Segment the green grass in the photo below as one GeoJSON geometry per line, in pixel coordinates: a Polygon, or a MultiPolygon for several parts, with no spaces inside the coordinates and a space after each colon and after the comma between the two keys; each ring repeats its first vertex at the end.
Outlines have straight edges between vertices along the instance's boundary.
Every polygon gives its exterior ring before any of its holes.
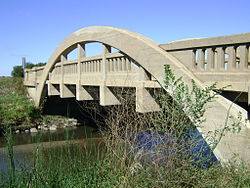
{"type": "MultiPolygon", "coordinates": [[[[126,162],[122,157],[118,155],[113,154],[123,147],[118,147],[117,150],[112,152],[105,148],[103,144],[99,145],[95,144],[84,147],[77,145],[73,145],[68,142],[63,146],[46,150],[43,150],[38,147],[36,151],[34,163],[30,169],[24,169],[15,172],[15,180],[11,182],[12,187],[22,188],[26,187],[39,188],[54,188],[101,187],[187,187],[225,187],[229,188],[242,187],[250,187],[250,167],[246,165],[237,165],[233,163],[225,167],[221,167],[220,165],[214,166],[208,169],[200,169],[193,166],[188,163],[185,163],[181,166],[170,169],[169,166],[142,165],[142,167],[135,171],[132,170],[135,161],[126,162]]],[[[10,181],[0,184],[1,187],[10,187],[10,181]]],[[[121,150],[120,152],[125,152],[121,150]]]]}

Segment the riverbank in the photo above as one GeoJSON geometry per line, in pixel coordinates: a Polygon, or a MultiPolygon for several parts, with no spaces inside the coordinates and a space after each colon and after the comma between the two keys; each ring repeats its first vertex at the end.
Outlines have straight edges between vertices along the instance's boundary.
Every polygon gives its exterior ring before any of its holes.
{"type": "Polygon", "coordinates": [[[34,105],[33,101],[28,98],[27,95],[26,91],[23,84],[23,78],[4,77],[0,77],[0,115],[1,113],[0,120],[0,128],[2,129],[7,125],[12,127],[26,124],[27,125],[34,125],[41,121],[42,117],[42,110],[34,105]]]}
{"type": "Polygon", "coordinates": [[[13,131],[14,133],[18,133],[27,132],[36,133],[39,131],[54,131],[61,128],[74,127],[78,126],[81,124],[76,120],[78,119],[63,117],[65,116],[53,115],[55,116],[49,115],[42,115],[41,120],[40,118],[37,122],[26,124],[28,123],[24,123],[20,125],[16,126],[12,126],[13,131]]]}
{"type": "Polygon", "coordinates": [[[31,99],[27,97],[27,93],[23,84],[23,78],[4,77],[0,77],[0,115],[1,113],[0,120],[0,133],[4,131],[4,126],[9,125],[14,133],[28,132],[35,133],[39,131],[53,131],[59,128],[75,127],[81,124],[76,120],[78,119],[63,117],[65,116],[47,115],[42,114],[42,110],[40,107],[36,107],[31,99]]]}
{"type": "Polygon", "coordinates": [[[67,142],[65,141],[43,143],[37,147],[32,146],[28,146],[28,150],[22,146],[17,146],[22,150],[32,152],[34,157],[28,166],[24,164],[19,167],[15,172],[14,177],[11,182],[7,182],[5,177],[0,175],[0,187],[10,187],[21,188],[25,187],[40,188],[40,187],[47,188],[55,187],[62,188],[101,187],[126,187],[130,188],[139,187],[195,187],[199,188],[212,187],[225,187],[229,188],[242,187],[249,187],[250,183],[249,173],[250,167],[242,164],[237,166],[230,164],[224,167],[217,165],[213,166],[208,169],[197,168],[189,163],[184,163],[180,166],[171,167],[167,165],[152,164],[150,165],[141,163],[137,157],[140,153],[132,153],[124,150],[123,144],[116,142],[116,147],[111,150],[104,138],[103,144],[98,144],[100,139],[89,139],[88,142],[79,140],[67,142]],[[130,158],[124,158],[125,153],[129,154],[130,158]]]}

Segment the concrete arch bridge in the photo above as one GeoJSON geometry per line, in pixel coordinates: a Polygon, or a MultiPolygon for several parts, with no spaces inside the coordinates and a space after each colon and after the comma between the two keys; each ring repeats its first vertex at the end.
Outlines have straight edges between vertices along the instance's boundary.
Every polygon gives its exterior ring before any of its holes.
{"type": "MultiPolygon", "coordinates": [[[[193,79],[199,87],[203,88],[208,85],[217,81],[219,87],[230,84],[231,85],[223,95],[227,97],[219,97],[211,104],[205,115],[206,121],[200,131],[204,135],[209,131],[220,129],[227,123],[232,123],[236,121],[240,111],[242,113],[243,119],[247,119],[247,111],[239,105],[232,103],[229,99],[234,99],[240,92],[241,94],[237,100],[238,104],[247,104],[249,100],[250,72],[249,66],[250,60],[249,48],[250,44],[250,33],[212,38],[198,39],[192,39],[177,41],[165,44],[159,44],[137,33],[122,29],[110,27],[99,27],[95,26],[81,29],[77,31],[65,39],[55,50],[45,66],[25,70],[25,84],[29,94],[38,106],[43,97],[57,95],[63,98],[67,98],[74,97],[78,100],[99,100],[101,106],[112,105],[119,105],[120,101],[116,97],[111,90],[117,87],[129,87],[136,88],[136,111],[143,113],[159,110],[159,106],[149,92],[150,88],[162,88],[164,80],[164,64],[170,65],[175,75],[178,77],[182,76],[185,83],[189,85],[193,79]],[[97,42],[103,45],[103,53],[95,56],[86,57],[85,48],[85,44],[97,42]],[[68,54],[75,50],[78,56],[72,60],[68,59],[68,54]],[[96,93],[91,93],[90,88],[95,88],[96,93]],[[112,48],[119,50],[113,53],[112,48]],[[227,116],[232,116],[228,121],[227,116]]],[[[250,129],[242,122],[242,129],[240,133],[236,134],[229,133],[223,138],[214,151],[217,158],[224,162],[226,162],[236,155],[246,161],[250,161],[250,129]]]]}

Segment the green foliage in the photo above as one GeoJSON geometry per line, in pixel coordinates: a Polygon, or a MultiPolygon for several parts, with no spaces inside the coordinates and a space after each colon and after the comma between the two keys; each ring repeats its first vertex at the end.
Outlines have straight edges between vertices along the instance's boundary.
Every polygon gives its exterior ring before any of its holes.
{"type": "Polygon", "coordinates": [[[1,113],[0,120],[0,125],[2,121],[3,122],[17,125],[23,123],[23,122],[30,123],[40,118],[41,116],[41,111],[39,108],[35,107],[33,102],[26,96],[25,90],[23,84],[23,80],[20,78],[1,78],[0,81],[0,115],[1,113]]]}
{"type": "MultiPolygon", "coordinates": [[[[14,66],[12,71],[11,74],[12,77],[24,77],[24,71],[22,66],[14,66]]],[[[30,63],[26,63],[26,67],[24,68],[30,69],[34,67],[37,67],[46,65],[46,62],[44,63],[41,62],[36,64],[30,63]]]]}
{"type": "Polygon", "coordinates": [[[26,63],[26,68],[29,69],[33,68],[34,67],[38,67],[46,65],[46,61],[45,63],[41,62],[36,64],[30,63],[26,63]]]}
{"type": "Polygon", "coordinates": [[[7,154],[9,162],[8,174],[9,180],[9,187],[13,187],[15,183],[15,166],[14,161],[13,144],[13,135],[11,126],[7,123],[4,124],[5,133],[5,137],[7,145],[7,154]]]}
{"type": "Polygon", "coordinates": [[[191,129],[195,127],[199,127],[205,121],[204,114],[206,110],[206,105],[214,99],[218,93],[212,92],[216,87],[216,83],[210,86],[203,89],[198,87],[192,79],[191,83],[191,87],[187,87],[189,86],[183,82],[182,77],[176,78],[171,69],[169,65],[165,65],[165,74],[164,87],[168,93],[164,92],[156,95],[156,96],[161,107],[161,111],[157,115],[153,117],[155,122],[154,125],[159,130],[165,131],[171,127],[172,127],[181,135],[187,129],[191,129]]]}
{"type": "Polygon", "coordinates": [[[139,187],[195,187],[199,188],[212,187],[225,187],[229,188],[240,187],[250,187],[250,166],[246,164],[230,164],[226,167],[214,166],[208,169],[198,169],[190,165],[184,164],[180,167],[170,170],[169,167],[153,165],[146,168],[141,168],[135,172],[132,171],[130,164],[126,164],[119,156],[116,157],[105,150],[103,143],[92,143],[86,146],[76,146],[66,142],[65,145],[44,150],[38,145],[35,149],[35,157],[34,162],[30,169],[23,168],[21,171],[16,171],[15,174],[14,179],[5,180],[0,178],[0,187],[11,187],[22,188],[26,187],[39,188],[49,188],[53,187],[60,188],[64,188],[101,187],[126,187],[130,188],[139,187]]]}
{"type": "Polygon", "coordinates": [[[11,73],[12,77],[24,77],[24,71],[22,66],[14,66],[12,72],[11,73]]]}

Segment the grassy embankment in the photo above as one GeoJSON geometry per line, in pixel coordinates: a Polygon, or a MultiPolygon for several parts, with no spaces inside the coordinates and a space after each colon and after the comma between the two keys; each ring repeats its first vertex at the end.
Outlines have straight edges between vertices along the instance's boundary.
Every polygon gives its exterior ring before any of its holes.
{"type": "Polygon", "coordinates": [[[0,125],[2,128],[4,124],[7,124],[13,126],[18,126],[26,124],[32,124],[37,121],[41,118],[41,111],[39,108],[35,107],[32,101],[27,97],[23,83],[23,78],[2,77],[0,80],[0,125]]]}
{"type": "MultiPolygon", "coordinates": [[[[250,187],[250,167],[246,164],[237,164],[233,162],[223,167],[219,164],[215,164],[208,168],[200,168],[195,165],[192,156],[186,155],[186,149],[180,146],[184,141],[188,142],[189,146],[196,146],[196,141],[184,140],[183,134],[188,130],[193,128],[192,122],[183,113],[183,108],[190,108],[190,112],[189,116],[195,116],[198,123],[203,121],[203,115],[206,103],[212,100],[210,93],[213,87],[204,90],[200,90],[194,86],[193,90],[190,93],[182,82],[173,78],[166,78],[166,84],[171,84],[172,89],[177,93],[172,94],[176,100],[164,93],[158,97],[162,110],[161,112],[146,114],[140,114],[135,112],[135,106],[133,93],[123,90],[120,99],[123,105],[99,109],[96,107],[96,113],[106,111],[105,122],[107,126],[103,133],[105,137],[103,142],[99,144],[80,146],[71,144],[70,141],[66,141],[64,146],[47,150],[43,150],[38,144],[34,151],[34,162],[29,169],[24,168],[17,172],[11,164],[10,166],[8,179],[2,178],[1,187],[30,187],[34,188],[38,187],[49,188],[54,187],[58,188],[63,187],[67,188],[74,187],[200,187],[250,187]],[[154,157],[142,150],[138,150],[133,136],[144,130],[163,131],[170,133],[163,139],[170,138],[169,141],[159,145],[157,149],[154,157]],[[167,156],[167,160],[160,160],[165,157],[163,156],[167,156]],[[160,151],[164,151],[162,156],[160,151]],[[200,99],[196,100],[197,95],[200,99]]],[[[8,139],[9,146],[11,149],[11,135],[6,135],[8,139]]],[[[167,69],[165,73],[169,73],[167,69]]]]}

